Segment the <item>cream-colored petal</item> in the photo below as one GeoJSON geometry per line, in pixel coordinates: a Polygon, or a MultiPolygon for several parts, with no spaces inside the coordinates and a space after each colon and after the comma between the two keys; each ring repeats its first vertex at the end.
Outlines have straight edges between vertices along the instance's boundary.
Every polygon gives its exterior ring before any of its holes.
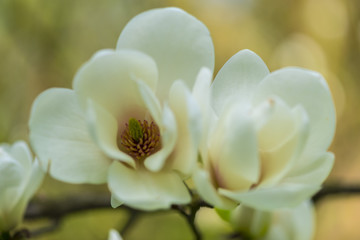
{"type": "Polygon", "coordinates": [[[161,105],[159,101],[156,97],[155,94],[149,86],[142,81],[137,79],[136,82],[138,86],[139,91],[146,106],[148,111],[149,111],[153,120],[159,125],[160,125],[161,121],[161,117],[162,113],[161,109],[161,105]]]}
{"type": "Polygon", "coordinates": [[[315,230],[315,215],[314,210],[312,205],[309,201],[301,204],[295,208],[281,209],[278,210],[273,213],[272,223],[266,236],[263,240],[312,240],[315,230]]]}
{"type": "MultiPolygon", "coordinates": [[[[300,157],[306,144],[306,140],[308,139],[309,127],[309,120],[306,113],[302,107],[298,106],[291,111],[289,121],[292,121],[287,125],[292,125],[292,129],[288,129],[288,136],[284,135],[284,139],[276,139],[277,132],[281,132],[282,127],[286,128],[287,123],[275,118],[278,122],[274,124],[270,124],[265,127],[266,128],[270,127],[269,131],[267,132],[268,136],[260,135],[266,133],[266,131],[260,131],[259,134],[260,147],[263,138],[268,138],[265,142],[267,147],[275,145],[270,140],[275,136],[274,142],[277,141],[281,144],[277,145],[273,148],[267,149],[265,148],[260,150],[262,162],[262,174],[261,185],[270,185],[280,180],[296,163],[296,161],[300,161],[300,157]]],[[[286,117],[282,118],[286,120],[286,117]]]]}
{"type": "Polygon", "coordinates": [[[167,104],[165,104],[161,123],[160,127],[162,148],[157,152],[153,154],[146,158],[144,163],[146,168],[154,172],[160,171],[164,166],[175,146],[178,134],[176,122],[175,118],[173,113],[167,104]]]}
{"type": "Polygon", "coordinates": [[[109,231],[109,236],[108,240],[123,240],[123,238],[121,236],[116,230],[112,229],[109,231]]]}
{"type": "Polygon", "coordinates": [[[213,44],[209,32],[204,24],[192,16],[180,9],[176,8],[164,8],[147,11],[138,15],[131,20],[123,30],[118,40],[117,47],[118,50],[125,49],[135,49],[145,53],[152,57],[157,63],[159,70],[159,82],[157,94],[161,100],[166,98],[171,85],[175,80],[180,79],[184,80],[187,86],[191,88],[201,67],[207,67],[212,71],[214,67],[214,53],[213,44]]]}
{"type": "Polygon", "coordinates": [[[285,68],[274,72],[267,76],[260,84],[256,92],[255,103],[259,103],[275,95],[279,97],[291,107],[298,105],[302,105],[308,114],[310,121],[310,134],[305,151],[310,155],[313,151],[326,150],[329,146],[333,138],[335,130],[335,113],[334,104],[327,84],[323,77],[318,73],[298,68],[285,68]]]}
{"type": "Polygon", "coordinates": [[[200,153],[205,166],[208,158],[208,137],[212,132],[212,127],[215,120],[215,115],[211,106],[211,88],[212,74],[210,70],[206,68],[202,68],[198,74],[197,79],[193,88],[192,94],[197,102],[200,108],[201,114],[201,119],[202,131],[199,147],[200,153]]]}
{"type": "Polygon", "coordinates": [[[199,106],[189,90],[182,81],[177,81],[171,86],[169,97],[169,104],[174,114],[177,124],[177,129],[178,135],[176,144],[170,160],[172,165],[171,168],[180,172],[184,177],[188,177],[194,170],[197,161],[198,153],[198,148],[201,136],[201,114],[199,106]]]}
{"type": "Polygon", "coordinates": [[[118,123],[116,119],[105,109],[100,105],[88,98],[87,121],[89,125],[89,130],[91,135],[96,143],[104,152],[109,158],[116,159],[126,163],[134,167],[135,163],[132,157],[125,153],[119,150],[117,143],[118,131],[118,123]]]}
{"type": "Polygon", "coordinates": [[[283,181],[290,182],[301,184],[319,184],[323,183],[331,171],[333,166],[335,157],[333,153],[329,152],[326,152],[310,158],[312,158],[308,165],[307,165],[302,168],[298,168],[294,167],[294,168],[287,176],[283,181]]]}
{"type": "Polygon", "coordinates": [[[132,50],[121,50],[110,53],[102,54],[93,58],[81,67],[74,78],[73,87],[79,98],[82,106],[86,109],[88,97],[96,102],[112,114],[116,118],[126,122],[132,117],[144,112],[145,105],[139,92],[135,79],[140,79],[154,90],[158,79],[156,63],[148,56],[142,53],[132,50]]]}
{"type": "Polygon", "coordinates": [[[236,190],[246,189],[259,180],[260,174],[260,166],[256,133],[253,120],[249,114],[243,110],[242,106],[235,105],[224,112],[219,121],[216,129],[214,133],[211,137],[209,148],[209,155],[219,186],[229,189],[236,190]]]}
{"type": "Polygon", "coordinates": [[[261,189],[257,188],[247,192],[239,192],[231,191],[224,189],[219,189],[219,193],[233,200],[261,210],[273,210],[278,208],[287,207],[294,207],[300,204],[303,200],[310,198],[314,194],[321,188],[320,185],[310,184],[302,184],[284,183],[273,187],[265,188],[261,189]]]}
{"type": "MultiPolygon", "coordinates": [[[[20,183],[21,181],[23,172],[20,163],[17,162],[10,154],[0,147],[0,174],[1,178],[0,185],[0,193],[5,193],[5,191],[9,188],[14,187],[20,183]]],[[[3,204],[4,202],[3,198],[5,197],[4,195],[0,194],[0,199],[3,204]]]]}
{"type": "Polygon", "coordinates": [[[253,94],[257,86],[265,76],[269,75],[269,71],[266,65],[260,57],[250,50],[244,50],[240,51],[228,60],[218,73],[212,85],[212,103],[215,110],[219,116],[229,102],[238,101],[250,101],[253,94]]]}
{"type": "Polygon", "coordinates": [[[49,167],[49,172],[51,176],[59,180],[71,183],[104,183],[106,180],[108,168],[111,162],[93,141],[89,132],[84,114],[78,102],[76,94],[71,90],[54,88],[46,91],[39,95],[33,104],[29,123],[31,144],[41,163],[42,166],[46,171],[49,167]]]}
{"type": "Polygon", "coordinates": [[[111,204],[112,208],[116,208],[122,205],[123,203],[122,201],[118,200],[114,194],[111,194],[111,204]]]}
{"type": "Polygon", "coordinates": [[[129,206],[137,209],[150,211],[153,210],[170,208],[171,204],[186,204],[190,202],[191,198],[187,189],[180,177],[175,172],[151,172],[145,169],[135,169],[128,167],[123,164],[115,161],[111,166],[109,172],[108,182],[110,190],[115,196],[115,198],[129,206]]]}
{"type": "Polygon", "coordinates": [[[220,209],[233,209],[236,205],[236,203],[225,197],[221,195],[219,195],[216,189],[213,185],[211,180],[209,172],[206,171],[202,169],[197,169],[194,174],[193,177],[194,182],[197,190],[202,199],[213,206],[220,209]]]}

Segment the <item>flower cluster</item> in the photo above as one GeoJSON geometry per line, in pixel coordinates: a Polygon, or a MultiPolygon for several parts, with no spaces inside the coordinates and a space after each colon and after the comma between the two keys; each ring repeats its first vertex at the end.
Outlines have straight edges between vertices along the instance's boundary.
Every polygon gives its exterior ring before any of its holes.
{"type": "MultiPolygon", "coordinates": [[[[332,168],[334,155],[327,151],[335,132],[335,109],[327,83],[319,73],[294,67],[281,69],[271,73],[260,57],[248,50],[240,51],[227,61],[213,81],[214,47],[208,30],[204,24],[184,11],[176,8],[166,8],[147,11],[133,18],[126,26],[119,37],[116,48],[97,51],[78,71],[74,78],[72,89],[56,88],[49,89],[39,95],[33,104],[29,123],[31,144],[44,170],[56,179],[70,183],[107,184],[112,194],[111,205],[115,207],[125,204],[131,207],[143,210],[167,209],[174,204],[188,204],[191,200],[191,192],[184,181],[191,178],[200,197],[218,209],[245,212],[251,208],[253,212],[264,212],[287,207],[296,207],[317,192],[332,168]]],[[[6,183],[10,186],[17,178],[12,173],[6,183]]],[[[15,163],[9,160],[9,170],[16,171],[15,163]]],[[[15,145],[15,149],[22,149],[24,145],[15,145]]],[[[0,192],[4,188],[0,181],[0,192]]],[[[28,156],[25,164],[30,164],[28,156]]]]}

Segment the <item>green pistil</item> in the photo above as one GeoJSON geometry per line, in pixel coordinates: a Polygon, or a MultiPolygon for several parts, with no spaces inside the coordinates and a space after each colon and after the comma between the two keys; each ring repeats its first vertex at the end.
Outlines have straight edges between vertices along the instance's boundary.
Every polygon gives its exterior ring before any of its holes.
{"type": "Polygon", "coordinates": [[[132,118],[129,121],[129,133],[131,137],[134,141],[138,143],[143,137],[143,130],[141,124],[136,119],[132,118]]]}

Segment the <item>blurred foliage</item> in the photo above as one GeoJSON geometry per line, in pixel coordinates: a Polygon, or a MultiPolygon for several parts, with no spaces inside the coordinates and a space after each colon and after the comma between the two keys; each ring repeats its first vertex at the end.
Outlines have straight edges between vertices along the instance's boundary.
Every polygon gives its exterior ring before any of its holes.
{"type": "MultiPolygon", "coordinates": [[[[338,122],[336,136],[331,149],[336,155],[335,167],[327,182],[334,183],[360,183],[360,115],[357,111],[360,97],[360,2],[356,0],[272,0],[180,0],[176,1],[166,0],[106,0],[102,1],[88,0],[0,0],[0,141],[12,142],[18,139],[27,139],[27,122],[32,102],[39,93],[50,87],[71,87],[72,79],[78,68],[96,51],[103,48],[114,48],[117,38],[127,21],[137,14],[148,9],[169,6],[179,6],[198,18],[207,25],[212,35],[216,51],[216,72],[220,69],[227,59],[240,50],[246,48],[253,50],[262,57],[272,71],[290,65],[304,67],[318,71],[324,75],[328,82],[332,91],[337,111],[338,122]]],[[[360,239],[360,229],[356,227],[354,219],[360,214],[360,199],[356,197],[351,198],[335,197],[319,204],[317,209],[318,215],[316,239],[360,239]]],[[[106,239],[108,227],[120,228],[125,220],[123,213],[107,211],[98,211],[69,216],[64,225],[55,232],[38,239],[106,239]]],[[[144,217],[126,239],[143,239],[149,236],[158,239],[190,239],[191,235],[182,219],[174,213],[153,216],[149,214],[144,217]]],[[[217,239],[216,234],[230,230],[212,213],[204,210],[199,215],[198,223],[208,239],[217,239]]],[[[71,186],[48,179],[39,194],[63,194],[69,191],[81,191],[84,186],[71,186]]],[[[44,223],[28,223],[32,226],[44,223]]],[[[102,185],[100,190],[107,190],[102,185]]]]}

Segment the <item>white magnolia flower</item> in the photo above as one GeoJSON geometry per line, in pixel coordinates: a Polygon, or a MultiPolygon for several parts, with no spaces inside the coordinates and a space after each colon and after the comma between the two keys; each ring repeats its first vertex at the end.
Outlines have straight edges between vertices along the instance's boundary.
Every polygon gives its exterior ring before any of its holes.
{"type": "Polygon", "coordinates": [[[0,144],[0,221],[0,232],[6,232],[16,227],[22,220],[26,208],[29,201],[39,187],[44,177],[44,173],[38,163],[37,159],[33,160],[32,155],[26,143],[22,141],[18,141],[12,145],[4,144],[0,144]]]}
{"type": "Polygon", "coordinates": [[[167,208],[172,204],[184,204],[190,201],[189,193],[182,179],[190,176],[196,163],[198,144],[201,133],[199,109],[188,88],[192,87],[201,68],[213,69],[214,61],[213,45],[207,28],[199,21],[182,10],[175,8],[166,8],[147,11],[133,18],[124,29],[119,38],[116,50],[102,50],[95,54],[88,62],[83,65],[74,78],[73,89],[52,88],[42,93],[34,102],[29,123],[31,143],[40,160],[54,178],[71,183],[102,183],[107,182],[112,193],[112,203],[114,207],[123,203],[136,208],[148,210],[163,208],[167,208]]]}
{"type": "Polygon", "coordinates": [[[109,236],[108,240],[123,240],[123,238],[121,236],[116,230],[112,229],[109,231],[109,236]]]}
{"type": "MultiPolygon", "coordinates": [[[[203,115],[210,120],[203,124],[208,130],[201,146],[201,154],[204,164],[204,168],[197,171],[194,177],[196,186],[200,194],[205,200],[219,208],[227,209],[232,208],[239,203],[260,209],[267,210],[282,207],[296,206],[320,189],[321,184],[328,175],[333,165],[334,155],[326,151],[333,139],[335,128],[335,110],[331,95],[326,82],[319,73],[294,67],[281,69],[271,73],[259,56],[248,50],[244,50],[233,56],[220,70],[211,87],[212,92],[207,91],[195,91],[195,96],[202,101],[203,115]]],[[[201,78],[204,86],[209,85],[209,76],[201,78]]]]}
{"type": "Polygon", "coordinates": [[[294,208],[281,208],[271,212],[258,210],[242,205],[240,205],[231,213],[230,222],[234,229],[235,230],[252,239],[265,240],[312,240],[315,230],[315,212],[312,203],[308,201],[309,202],[305,202],[294,208]]]}

